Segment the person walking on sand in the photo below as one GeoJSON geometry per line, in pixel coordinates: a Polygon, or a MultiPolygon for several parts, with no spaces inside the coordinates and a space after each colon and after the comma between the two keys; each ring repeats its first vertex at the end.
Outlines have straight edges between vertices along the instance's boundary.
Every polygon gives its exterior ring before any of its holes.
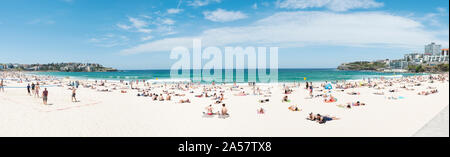
{"type": "Polygon", "coordinates": [[[42,95],[43,97],[43,104],[46,105],[47,105],[48,95],[48,93],[47,88],[45,88],[42,95]]]}
{"type": "Polygon", "coordinates": [[[34,96],[35,94],[35,84],[33,82],[31,85],[31,92],[34,96]]]}
{"type": "Polygon", "coordinates": [[[72,92],[72,102],[77,102],[76,95],[76,89],[77,88],[73,87],[72,92]]]}
{"type": "Polygon", "coordinates": [[[1,79],[0,84],[0,91],[3,92],[4,92],[4,83],[3,79],[1,79]]]}
{"type": "Polygon", "coordinates": [[[35,86],[35,97],[39,98],[40,97],[39,93],[40,87],[38,82],[35,86]]]}
{"type": "Polygon", "coordinates": [[[31,95],[31,90],[30,89],[31,87],[29,83],[27,86],[27,89],[28,95],[31,95]]]}

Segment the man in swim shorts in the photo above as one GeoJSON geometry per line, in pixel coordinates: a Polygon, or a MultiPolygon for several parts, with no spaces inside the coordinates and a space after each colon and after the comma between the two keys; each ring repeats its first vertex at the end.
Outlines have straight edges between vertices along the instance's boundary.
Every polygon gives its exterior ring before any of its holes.
{"type": "Polygon", "coordinates": [[[43,104],[46,105],[47,105],[48,96],[48,92],[46,87],[43,92],[43,104]]]}
{"type": "Polygon", "coordinates": [[[76,88],[73,87],[72,92],[72,102],[77,102],[76,95],[76,88]]]}

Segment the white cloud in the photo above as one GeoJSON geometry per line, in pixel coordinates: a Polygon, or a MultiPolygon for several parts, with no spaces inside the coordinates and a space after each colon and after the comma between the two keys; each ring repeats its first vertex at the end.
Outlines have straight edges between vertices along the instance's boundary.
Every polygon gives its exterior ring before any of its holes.
{"type": "Polygon", "coordinates": [[[141,40],[141,41],[145,41],[155,38],[152,36],[144,36],[146,37],[142,37],[141,40]]]}
{"type": "Polygon", "coordinates": [[[131,29],[132,27],[127,25],[121,24],[117,24],[116,26],[122,29],[127,30],[131,29]]]}
{"type": "Polygon", "coordinates": [[[276,3],[277,7],[282,8],[293,9],[297,9],[318,8],[322,8],[324,7],[329,9],[333,11],[346,11],[352,9],[364,8],[363,9],[382,7],[385,4],[378,2],[374,0],[278,0],[276,3]]]}
{"type": "Polygon", "coordinates": [[[177,9],[171,8],[173,9],[168,9],[167,12],[169,14],[177,14],[183,11],[182,9],[177,9]]]}
{"type": "Polygon", "coordinates": [[[222,1],[220,0],[190,0],[192,1],[188,1],[187,3],[189,6],[198,7],[205,6],[209,4],[215,2],[215,3],[219,3],[222,1]]]}
{"type": "Polygon", "coordinates": [[[247,15],[239,11],[228,11],[220,8],[214,11],[207,11],[203,12],[205,19],[216,22],[226,22],[238,20],[247,18],[247,15]]]}
{"type": "Polygon", "coordinates": [[[175,21],[171,19],[167,18],[168,19],[164,19],[162,22],[162,23],[167,25],[171,25],[175,24],[175,21]]]}
{"type": "Polygon", "coordinates": [[[148,23],[142,20],[136,18],[130,17],[129,16],[129,20],[135,28],[142,28],[148,26],[148,23]]]}
{"type": "MultiPolygon", "coordinates": [[[[128,18],[128,19],[131,24],[130,25],[120,24],[116,24],[116,26],[122,29],[126,30],[130,30],[143,33],[150,33],[153,31],[147,27],[150,25],[145,21],[137,18],[131,17],[128,18]]],[[[145,18],[151,18],[148,16],[142,16],[145,18]]]]}
{"type": "Polygon", "coordinates": [[[293,48],[311,45],[334,45],[354,47],[364,46],[369,47],[373,46],[411,48],[416,48],[421,49],[424,44],[432,41],[443,44],[448,42],[448,34],[443,38],[436,37],[442,32],[429,31],[425,29],[421,23],[406,17],[398,16],[382,12],[343,13],[323,12],[303,12],[281,12],[260,20],[250,25],[237,27],[225,27],[206,30],[198,35],[194,36],[167,38],[146,43],[127,49],[120,51],[125,54],[131,54],[151,52],[168,52],[173,48],[179,46],[192,47],[192,39],[197,38],[202,39],[202,43],[204,47],[209,46],[277,46],[281,48],[293,48]]]}

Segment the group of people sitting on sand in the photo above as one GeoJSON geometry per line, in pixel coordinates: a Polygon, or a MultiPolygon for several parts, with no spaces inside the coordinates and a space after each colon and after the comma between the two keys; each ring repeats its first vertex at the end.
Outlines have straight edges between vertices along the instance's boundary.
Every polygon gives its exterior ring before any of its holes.
{"type": "Polygon", "coordinates": [[[214,108],[210,105],[205,108],[206,110],[207,111],[202,113],[206,116],[212,116],[217,115],[221,118],[225,118],[229,117],[228,108],[227,110],[226,104],[222,104],[222,109],[220,111],[214,112],[214,108]]]}

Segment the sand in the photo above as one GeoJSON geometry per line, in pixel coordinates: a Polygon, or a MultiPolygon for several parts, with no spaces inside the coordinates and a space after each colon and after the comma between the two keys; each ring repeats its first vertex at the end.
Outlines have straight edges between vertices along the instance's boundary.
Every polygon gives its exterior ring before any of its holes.
{"type": "MultiPolygon", "coordinates": [[[[282,84],[274,84],[258,85],[262,90],[272,86],[270,102],[262,104],[257,101],[266,98],[258,95],[238,96],[233,96],[240,91],[225,90],[225,102],[231,116],[225,119],[215,117],[211,118],[205,118],[202,113],[206,106],[215,102],[209,98],[195,98],[194,94],[201,94],[201,88],[195,89],[193,95],[187,91],[179,92],[187,94],[186,98],[172,96],[173,101],[153,101],[148,97],[137,97],[138,91],[127,89],[127,93],[122,93],[118,90],[111,92],[100,92],[88,88],[80,87],[77,92],[77,97],[81,102],[71,102],[71,91],[68,86],[58,87],[48,87],[49,93],[49,105],[43,105],[42,100],[28,96],[25,88],[6,88],[4,92],[0,92],[0,136],[7,137],[13,136],[68,137],[170,137],[213,137],[217,136],[232,137],[353,137],[391,137],[395,136],[408,137],[413,136],[431,120],[449,105],[449,84],[448,79],[444,82],[424,83],[413,91],[401,89],[397,92],[391,94],[385,90],[386,96],[374,95],[377,90],[367,87],[349,89],[344,92],[333,91],[333,95],[339,99],[336,103],[324,103],[322,98],[304,99],[309,95],[303,84],[299,87],[292,88],[294,92],[288,95],[291,100],[290,104],[281,102],[283,95],[282,84]],[[310,112],[336,116],[342,119],[320,124],[305,119],[310,112]],[[358,101],[368,104],[350,109],[339,108],[335,105],[358,101]],[[440,92],[426,96],[417,95],[418,91],[427,90],[428,86],[436,87],[440,92]],[[290,105],[297,105],[303,111],[295,112],[287,110],[290,105]],[[193,103],[185,104],[176,103],[181,99],[190,99],[193,103]],[[404,96],[404,99],[390,100],[385,97],[390,96],[404,96]],[[256,110],[261,106],[266,110],[266,114],[257,114],[256,110]],[[349,90],[361,93],[360,95],[348,95],[349,90]]],[[[18,83],[14,81],[6,81],[7,87],[26,87],[26,83],[18,83]]],[[[251,88],[246,85],[241,85],[246,91],[251,93],[251,88]]],[[[220,105],[213,104],[216,110],[220,109],[220,105]]],[[[161,91],[165,87],[154,89],[161,91]]]]}

